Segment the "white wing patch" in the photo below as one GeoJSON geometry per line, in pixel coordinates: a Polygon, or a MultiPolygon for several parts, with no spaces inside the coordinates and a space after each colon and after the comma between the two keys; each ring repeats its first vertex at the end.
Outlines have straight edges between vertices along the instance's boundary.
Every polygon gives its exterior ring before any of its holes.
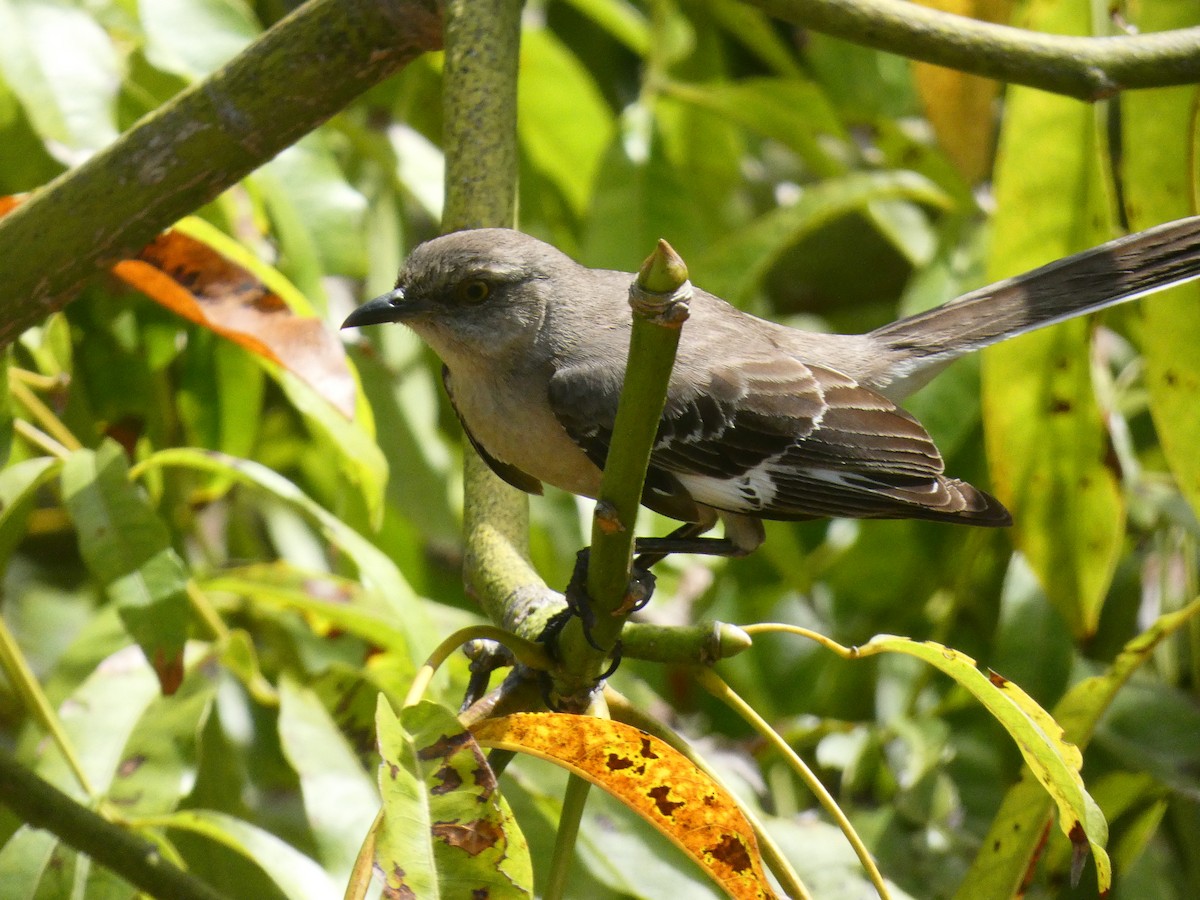
{"type": "Polygon", "coordinates": [[[769,508],[774,501],[777,491],[771,469],[778,461],[773,457],[738,476],[728,479],[694,474],[676,473],[675,476],[696,501],[702,504],[734,512],[753,513],[769,508]]]}

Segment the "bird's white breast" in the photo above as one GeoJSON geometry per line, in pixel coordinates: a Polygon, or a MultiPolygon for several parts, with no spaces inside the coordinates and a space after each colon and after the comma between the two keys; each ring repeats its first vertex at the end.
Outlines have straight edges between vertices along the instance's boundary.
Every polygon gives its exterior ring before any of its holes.
{"type": "Polygon", "coordinates": [[[543,389],[530,392],[529,387],[541,384],[537,379],[516,379],[507,374],[471,372],[459,377],[452,371],[448,386],[455,406],[474,438],[497,460],[515,466],[531,476],[568,492],[594,497],[599,493],[601,472],[573,442],[555,416],[543,389]]]}

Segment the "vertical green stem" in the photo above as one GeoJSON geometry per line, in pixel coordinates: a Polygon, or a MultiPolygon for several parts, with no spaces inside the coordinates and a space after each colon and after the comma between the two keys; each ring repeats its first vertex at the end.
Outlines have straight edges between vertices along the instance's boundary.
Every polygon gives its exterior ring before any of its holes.
{"type": "MultiPolygon", "coordinates": [[[[446,166],[446,198],[443,228],[445,232],[480,227],[511,227],[515,220],[517,172],[516,100],[521,0],[448,0],[444,8],[445,62],[444,98],[446,166]]],[[[506,603],[522,586],[542,584],[525,559],[528,536],[528,504],[524,495],[500,481],[469,448],[464,456],[466,561],[464,576],[492,620],[503,623],[506,603]]]]}
{"type": "Polygon", "coordinates": [[[612,646],[624,620],[619,614],[628,585],[636,519],[651,454],[662,414],[682,326],[688,315],[687,269],[683,261],[666,242],[660,240],[657,250],[644,263],[632,292],[633,319],[628,362],[593,526],[587,588],[597,615],[592,637],[602,646],[612,646]]]}

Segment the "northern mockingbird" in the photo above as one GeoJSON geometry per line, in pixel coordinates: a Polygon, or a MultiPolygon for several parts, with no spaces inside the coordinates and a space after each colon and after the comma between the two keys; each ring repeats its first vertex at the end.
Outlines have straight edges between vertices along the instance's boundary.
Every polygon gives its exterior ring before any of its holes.
{"type": "MultiPolygon", "coordinates": [[[[740,556],[763,542],[762,519],[797,520],[822,517],[915,518],[987,526],[1008,526],[1011,516],[996,498],[944,473],[942,456],[921,424],[897,404],[955,358],[1025,332],[1200,277],[1200,216],[1130,235],[959,297],[951,302],[860,335],[809,333],[756,318],[697,288],[681,338],[643,495],[643,505],[686,524],[670,536],[638,543],[655,554],[685,550],[740,556]],[[719,517],[725,524],[725,540],[698,539],[719,517]]],[[[480,229],[449,234],[419,245],[404,264],[394,290],[356,309],[342,328],[398,321],[413,329],[444,360],[444,384],[471,443],[498,476],[521,490],[540,494],[543,482],[585,497],[598,495],[630,342],[629,273],[586,268],[546,243],[510,229],[480,229]]]]}

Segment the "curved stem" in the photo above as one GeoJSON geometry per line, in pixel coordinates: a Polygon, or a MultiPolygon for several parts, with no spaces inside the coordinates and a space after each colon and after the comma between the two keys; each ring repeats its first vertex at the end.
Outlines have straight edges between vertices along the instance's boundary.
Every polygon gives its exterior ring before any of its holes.
{"type": "Polygon", "coordinates": [[[1126,89],[1188,84],[1200,81],[1200,27],[1141,35],[1098,37],[1050,35],[976,20],[898,0],[748,0],[751,4],[784,21],[914,59],[1090,101],[1099,100],[1126,89]]]}
{"type": "Polygon", "coordinates": [[[884,900],[890,897],[885,881],[864,843],[845,814],[817,777],[791,746],[711,669],[703,668],[695,670],[697,681],[716,698],[730,707],[770,743],[785,759],[844,833],[880,896],[884,900]]]}
{"type": "Polygon", "coordinates": [[[507,647],[521,663],[534,668],[545,669],[552,666],[543,646],[515,636],[502,628],[492,625],[476,625],[460,629],[446,638],[438,645],[415,675],[404,702],[405,708],[419,702],[437,670],[458,647],[471,640],[493,640],[507,647]]]}

